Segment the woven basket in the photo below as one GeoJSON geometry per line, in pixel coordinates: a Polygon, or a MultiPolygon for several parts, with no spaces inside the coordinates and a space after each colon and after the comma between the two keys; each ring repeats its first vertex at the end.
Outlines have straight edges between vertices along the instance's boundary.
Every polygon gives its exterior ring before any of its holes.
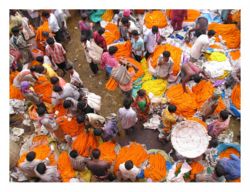
{"type": "Polygon", "coordinates": [[[188,121],[183,121],[177,124],[176,125],[173,129],[171,133],[171,141],[174,148],[178,153],[184,157],[189,158],[194,158],[198,157],[203,154],[206,150],[209,144],[210,137],[208,135],[206,130],[204,126],[199,123],[195,121],[187,120],[188,121]]]}

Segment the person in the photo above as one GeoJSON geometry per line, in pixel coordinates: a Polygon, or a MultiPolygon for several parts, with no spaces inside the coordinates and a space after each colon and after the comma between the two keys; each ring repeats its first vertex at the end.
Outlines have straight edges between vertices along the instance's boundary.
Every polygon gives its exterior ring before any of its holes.
{"type": "Polygon", "coordinates": [[[69,72],[70,76],[70,83],[78,88],[83,88],[83,86],[84,88],[83,83],[78,72],[73,68],[73,65],[69,64],[68,64],[66,68],[67,72],[69,72]]]}
{"type": "Polygon", "coordinates": [[[93,36],[95,43],[103,49],[103,51],[107,51],[107,46],[105,38],[104,39],[103,35],[105,31],[105,30],[104,28],[100,28],[100,30],[99,28],[97,32],[96,30],[93,34],[93,36]]]}
{"type": "Polygon", "coordinates": [[[144,36],[144,45],[146,49],[146,56],[145,54],[146,59],[153,53],[158,43],[159,45],[160,41],[160,34],[157,26],[153,26],[151,31],[144,36]]]}
{"type": "Polygon", "coordinates": [[[169,141],[170,139],[170,135],[173,125],[176,124],[178,117],[175,113],[177,109],[177,107],[175,105],[171,104],[167,106],[169,107],[167,108],[165,108],[162,112],[162,120],[163,128],[158,131],[160,132],[158,136],[158,137],[160,141],[164,141],[165,140],[169,141]]]}
{"type": "Polygon", "coordinates": [[[241,163],[240,158],[236,155],[231,153],[230,158],[223,158],[219,160],[218,161],[215,167],[215,175],[218,177],[224,176],[226,180],[227,181],[229,182],[235,180],[240,180],[241,174],[241,163]]]}
{"type": "Polygon", "coordinates": [[[51,84],[55,86],[56,85],[61,87],[65,87],[64,86],[66,83],[64,79],[60,77],[56,76],[54,76],[50,78],[50,80],[51,84]]]}
{"type": "Polygon", "coordinates": [[[107,117],[106,116],[106,120],[105,123],[103,127],[103,133],[102,138],[104,141],[108,141],[111,140],[115,138],[118,133],[119,136],[118,124],[117,117],[116,119],[116,114],[112,113],[107,117]]]}
{"type": "Polygon", "coordinates": [[[133,78],[136,73],[134,72],[138,71],[138,68],[132,64],[130,63],[125,59],[120,59],[120,63],[123,65],[125,65],[129,76],[130,76],[130,80],[127,84],[123,84],[119,83],[119,86],[122,92],[125,96],[126,97],[131,97],[132,93],[133,85],[133,78]]]}
{"type": "Polygon", "coordinates": [[[42,15],[44,17],[48,20],[49,27],[51,32],[53,32],[55,34],[55,38],[58,43],[61,43],[63,40],[62,31],[59,26],[56,16],[55,17],[54,13],[50,12],[52,13],[47,12],[43,12],[42,15]]]}
{"type": "Polygon", "coordinates": [[[70,40],[70,34],[68,33],[67,26],[66,18],[68,17],[65,11],[66,10],[60,9],[56,9],[55,11],[54,9],[54,14],[58,22],[59,27],[62,33],[62,41],[69,40],[70,40]]]}
{"type": "Polygon", "coordinates": [[[33,67],[30,69],[22,69],[17,75],[14,79],[13,82],[13,84],[15,87],[20,89],[21,85],[21,82],[24,81],[28,81],[32,84],[36,82],[37,78],[35,74],[34,75],[35,71],[35,68],[33,67]]]}
{"type": "Polygon", "coordinates": [[[111,166],[111,163],[108,162],[103,160],[99,160],[101,153],[99,149],[93,149],[92,151],[92,155],[91,160],[87,161],[87,167],[97,179],[105,179],[107,178],[109,174],[109,170],[111,166]]]}
{"type": "Polygon", "coordinates": [[[230,117],[232,116],[230,116],[228,111],[225,110],[221,111],[219,115],[219,119],[218,119],[214,121],[208,125],[208,133],[211,137],[216,138],[224,131],[229,128],[228,127],[230,122],[230,117]]]}
{"type": "Polygon", "coordinates": [[[86,164],[86,163],[88,159],[81,156],[80,156],[76,150],[71,150],[69,154],[71,164],[74,170],[78,171],[82,172],[81,171],[85,170],[86,164]]]}
{"type": "Polygon", "coordinates": [[[117,60],[114,56],[114,55],[118,50],[119,49],[115,46],[110,46],[108,50],[108,52],[104,52],[101,57],[101,68],[104,69],[105,69],[106,73],[106,78],[108,79],[110,75],[112,70],[114,67],[118,67],[119,65],[118,61],[117,60]]]}
{"type": "Polygon", "coordinates": [[[132,53],[136,61],[140,62],[144,56],[144,50],[145,50],[144,46],[144,42],[140,35],[139,34],[137,30],[133,30],[132,33],[131,44],[132,42],[132,53]]]}
{"type": "MultiPolygon", "coordinates": [[[[33,151],[29,151],[31,152],[28,152],[24,161],[18,165],[19,168],[24,174],[27,178],[35,178],[36,176],[35,172],[34,170],[37,165],[41,162],[43,161],[39,159],[36,159],[36,153],[33,151]]],[[[47,158],[46,160],[48,160],[47,158]]]]}
{"type": "Polygon", "coordinates": [[[123,37],[124,41],[126,41],[130,39],[129,34],[128,27],[129,29],[129,21],[127,17],[122,17],[121,21],[122,25],[119,26],[121,37],[122,39],[123,37]]]}
{"type": "Polygon", "coordinates": [[[79,101],[77,104],[77,113],[80,114],[84,115],[88,113],[94,113],[94,109],[89,106],[87,102],[87,100],[81,100],[83,101],[79,101]]]}
{"type": "Polygon", "coordinates": [[[137,95],[133,104],[132,105],[136,110],[139,121],[143,122],[143,123],[147,121],[148,119],[149,112],[150,108],[150,100],[145,90],[141,89],[137,92],[137,95]]]}
{"type": "Polygon", "coordinates": [[[178,31],[182,29],[182,24],[185,19],[187,19],[187,10],[185,9],[177,10],[179,9],[173,9],[175,10],[171,10],[172,16],[171,20],[171,24],[174,30],[174,31],[178,31]]]}
{"type": "Polygon", "coordinates": [[[186,87],[186,83],[191,80],[200,75],[201,74],[206,78],[204,79],[208,79],[210,77],[206,74],[204,66],[203,68],[200,68],[199,66],[192,62],[187,62],[183,64],[181,68],[181,81],[184,93],[185,92],[187,92],[186,87]]]}
{"type": "Polygon", "coordinates": [[[98,74],[99,69],[97,63],[96,64],[90,55],[90,53],[89,49],[91,46],[89,39],[88,41],[86,37],[82,35],[81,38],[81,44],[83,48],[87,63],[89,63],[90,68],[93,74],[95,74],[92,76],[97,76],[98,74]]]}
{"type": "Polygon", "coordinates": [[[231,87],[232,89],[236,83],[240,83],[241,76],[241,72],[239,71],[241,71],[240,62],[237,62],[233,67],[233,69],[231,73],[227,79],[226,77],[225,87],[227,88],[231,87]]]}
{"type": "Polygon", "coordinates": [[[62,44],[55,42],[55,40],[53,38],[49,37],[46,42],[49,44],[47,45],[46,46],[46,54],[50,59],[51,60],[53,65],[57,65],[57,67],[61,69],[63,72],[63,77],[66,73],[66,65],[67,61],[66,52],[63,47],[62,44]]]}
{"type": "Polygon", "coordinates": [[[41,180],[39,181],[46,182],[59,182],[60,180],[60,175],[58,171],[57,166],[49,166],[42,162],[38,164],[35,169],[36,176],[41,180]]]}
{"type": "Polygon", "coordinates": [[[32,60],[32,56],[29,48],[33,44],[28,44],[26,40],[25,41],[24,36],[22,32],[20,32],[20,30],[18,26],[16,26],[11,29],[12,35],[9,42],[10,42],[10,46],[20,51],[22,57],[20,61],[21,64],[25,64],[30,62],[32,60]]]}
{"type": "Polygon", "coordinates": [[[129,180],[133,182],[136,181],[137,177],[137,176],[140,172],[140,169],[133,164],[133,161],[129,160],[127,160],[127,161],[119,165],[119,173],[120,175],[122,180],[127,181],[129,180]]]}
{"type": "Polygon", "coordinates": [[[206,51],[206,50],[209,46],[209,39],[213,37],[215,35],[215,31],[213,30],[209,30],[207,34],[203,34],[198,37],[195,41],[191,49],[190,55],[191,57],[191,61],[194,62],[198,60],[202,54],[202,53],[206,51]]]}
{"type": "Polygon", "coordinates": [[[160,56],[158,59],[157,64],[155,76],[160,78],[167,79],[171,77],[173,73],[173,65],[174,63],[171,57],[171,55],[169,51],[164,51],[160,56]]]}
{"type": "Polygon", "coordinates": [[[36,56],[36,61],[37,61],[39,66],[36,67],[36,72],[45,74],[45,75],[48,79],[49,80],[51,79],[49,78],[56,77],[58,76],[56,72],[53,69],[50,64],[46,63],[44,63],[44,57],[42,56],[38,56],[37,58],[36,56]]]}
{"type": "Polygon", "coordinates": [[[48,130],[52,137],[59,141],[63,141],[64,139],[64,134],[63,132],[58,125],[55,115],[51,114],[49,114],[46,112],[46,108],[42,107],[38,107],[36,111],[37,111],[38,117],[38,122],[41,127],[42,125],[48,130]]]}
{"type": "Polygon", "coordinates": [[[65,99],[63,103],[63,107],[69,111],[72,115],[76,115],[77,111],[77,107],[78,101],[70,97],[69,97],[65,98],[65,99]]]}
{"type": "Polygon", "coordinates": [[[40,105],[42,102],[40,96],[30,89],[31,87],[31,83],[28,81],[22,81],[21,84],[21,89],[20,87],[21,92],[26,100],[31,102],[35,104],[36,105],[40,105]]]}
{"type": "Polygon", "coordinates": [[[130,131],[134,129],[134,127],[137,122],[138,118],[136,113],[131,107],[132,102],[131,99],[127,98],[125,98],[123,102],[123,107],[118,109],[118,118],[121,122],[121,125],[122,127],[125,131],[126,135],[128,135],[130,131]]]}
{"type": "Polygon", "coordinates": [[[84,14],[81,15],[81,20],[80,20],[78,25],[82,36],[85,36],[87,40],[90,40],[92,36],[92,26],[90,22],[88,20],[88,15],[84,13],[84,14]]]}
{"type": "Polygon", "coordinates": [[[40,26],[41,19],[39,15],[39,11],[37,10],[29,9],[28,11],[27,9],[29,16],[30,14],[30,21],[33,27],[36,29],[40,26]]]}
{"type": "Polygon", "coordinates": [[[58,104],[60,99],[67,99],[65,98],[70,97],[76,100],[78,100],[80,98],[80,94],[75,86],[71,85],[70,83],[66,83],[64,87],[61,87],[57,85],[54,85],[53,89],[52,98],[52,105],[54,106],[58,104]]]}
{"type": "Polygon", "coordinates": [[[195,23],[195,27],[193,29],[189,30],[188,35],[187,41],[189,42],[191,38],[191,33],[195,31],[195,36],[197,37],[198,34],[206,34],[208,26],[208,22],[207,18],[203,17],[199,17],[196,21],[195,23]]]}
{"type": "Polygon", "coordinates": [[[200,110],[200,113],[203,121],[205,121],[209,116],[213,114],[218,105],[219,94],[215,93],[202,105],[202,106],[200,110]]]}

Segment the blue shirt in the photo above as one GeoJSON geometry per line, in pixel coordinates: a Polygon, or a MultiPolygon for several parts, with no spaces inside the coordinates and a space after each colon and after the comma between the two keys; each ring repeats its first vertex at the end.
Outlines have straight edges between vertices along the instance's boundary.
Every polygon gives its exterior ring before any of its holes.
{"type": "Polygon", "coordinates": [[[219,159],[219,164],[221,164],[222,165],[224,169],[227,174],[225,175],[224,175],[227,181],[228,181],[240,178],[241,174],[240,173],[240,158],[234,154],[232,154],[231,153],[230,158],[224,158],[220,160],[219,159]]]}

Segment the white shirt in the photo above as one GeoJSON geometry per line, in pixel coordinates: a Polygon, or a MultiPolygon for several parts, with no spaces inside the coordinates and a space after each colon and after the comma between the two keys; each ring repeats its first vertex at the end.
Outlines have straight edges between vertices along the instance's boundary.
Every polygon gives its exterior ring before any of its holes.
{"type": "Polygon", "coordinates": [[[48,20],[50,30],[55,33],[60,29],[59,24],[58,26],[58,22],[54,14],[52,13],[50,13],[50,16],[48,20]]]}
{"type": "Polygon", "coordinates": [[[129,180],[134,181],[136,180],[136,176],[140,173],[140,169],[138,168],[134,165],[132,169],[131,170],[127,170],[125,167],[125,163],[119,165],[119,170],[123,179],[126,180],[131,179],[129,180]]]}
{"type": "Polygon", "coordinates": [[[66,15],[62,9],[56,9],[54,12],[54,14],[57,19],[59,27],[62,28],[63,26],[62,27],[62,22],[64,22],[64,27],[67,28],[66,23],[66,18],[65,20],[66,16],[66,15]]]}
{"type": "Polygon", "coordinates": [[[202,51],[204,51],[208,48],[209,44],[209,39],[207,35],[203,34],[199,36],[194,43],[191,49],[191,57],[195,59],[199,59],[202,53],[202,51]]]}
{"type": "Polygon", "coordinates": [[[25,159],[24,162],[22,162],[19,166],[20,170],[23,171],[24,174],[28,177],[35,177],[36,175],[34,170],[37,165],[43,161],[39,159],[34,159],[34,160],[30,162],[25,159]]]}
{"type": "Polygon", "coordinates": [[[168,77],[166,76],[172,74],[173,70],[173,65],[174,63],[171,57],[170,57],[168,61],[166,62],[163,61],[163,54],[161,54],[158,60],[158,63],[159,64],[159,62],[163,62],[163,64],[159,65],[158,64],[156,68],[156,73],[155,75],[161,78],[163,78],[168,77]]]}
{"type": "Polygon", "coordinates": [[[144,41],[146,44],[146,49],[149,53],[153,53],[155,49],[155,48],[157,45],[157,34],[153,34],[152,29],[149,33],[144,36],[144,41]]]}
{"type": "Polygon", "coordinates": [[[129,109],[125,109],[125,107],[118,109],[118,117],[121,121],[122,128],[125,129],[131,128],[131,127],[135,125],[138,119],[135,111],[130,107],[129,109]]]}
{"type": "Polygon", "coordinates": [[[44,174],[41,174],[36,171],[36,167],[34,170],[36,174],[37,177],[41,179],[41,181],[46,182],[58,182],[60,181],[59,176],[60,178],[60,174],[58,173],[57,166],[46,166],[46,170],[44,174]]]}
{"type": "Polygon", "coordinates": [[[83,83],[78,73],[74,70],[72,71],[74,71],[72,76],[70,73],[70,83],[74,85],[81,84],[79,85],[83,85],[83,83]]]}

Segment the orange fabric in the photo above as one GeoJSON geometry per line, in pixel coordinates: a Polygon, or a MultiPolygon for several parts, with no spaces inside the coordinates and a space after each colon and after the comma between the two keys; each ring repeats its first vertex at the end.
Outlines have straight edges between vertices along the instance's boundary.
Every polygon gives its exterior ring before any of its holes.
{"type": "Polygon", "coordinates": [[[20,90],[13,85],[11,83],[10,88],[10,99],[16,99],[23,100],[24,98],[20,90]]]}
{"type": "Polygon", "coordinates": [[[203,80],[199,82],[199,83],[192,87],[192,91],[195,95],[196,103],[197,103],[197,107],[200,108],[204,103],[204,102],[212,96],[214,92],[214,88],[212,83],[209,81],[203,80]]]}
{"type": "Polygon", "coordinates": [[[220,160],[222,158],[230,158],[230,155],[233,154],[238,155],[236,156],[240,157],[240,153],[235,149],[231,147],[228,148],[222,152],[221,152],[219,156],[220,160]]]}
{"type": "Polygon", "coordinates": [[[38,120],[39,117],[36,111],[37,109],[38,108],[34,105],[33,105],[29,107],[28,112],[29,116],[31,120],[38,120]]]}
{"type": "Polygon", "coordinates": [[[225,39],[226,43],[226,46],[231,49],[238,48],[240,47],[240,32],[238,28],[237,28],[235,24],[225,24],[211,23],[210,25],[209,23],[208,30],[209,30],[213,29],[216,33],[216,35],[215,36],[217,41],[219,41],[218,36],[221,35],[224,41],[225,39]]]}
{"type": "Polygon", "coordinates": [[[241,89],[240,84],[236,84],[233,89],[232,91],[231,98],[232,102],[235,106],[236,108],[240,109],[241,107],[241,89]]]}
{"type": "Polygon", "coordinates": [[[231,58],[234,60],[238,60],[239,59],[241,55],[240,50],[236,50],[238,51],[234,51],[230,52],[231,58]]]}
{"type": "Polygon", "coordinates": [[[48,141],[48,136],[46,135],[37,135],[33,137],[32,142],[33,145],[48,145],[49,144],[48,141]]]}
{"type": "Polygon", "coordinates": [[[206,128],[207,128],[207,124],[205,122],[200,119],[195,117],[190,117],[192,118],[188,118],[188,120],[192,120],[197,122],[204,126],[206,128]]]}
{"type": "Polygon", "coordinates": [[[182,51],[180,48],[176,47],[173,46],[169,44],[164,44],[166,45],[158,45],[155,50],[152,56],[151,64],[154,69],[157,65],[158,59],[161,54],[165,51],[169,51],[171,54],[171,58],[172,58],[174,62],[173,69],[173,75],[177,75],[178,74],[180,70],[180,66],[182,51]]]}
{"type": "Polygon", "coordinates": [[[102,20],[106,21],[107,22],[113,21],[112,20],[112,19],[114,15],[113,10],[106,10],[104,14],[102,16],[102,20]]]}
{"type": "Polygon", "coordinates": [[[117,59],[120,59],[122,57],[131,57],[131,55],[132,45],[130,41],[124,41],[126,42],[119,43],[115,45],[118,49],[119,50],[115,53],[114,57],[117,59]]]}
{"type": "Polygon", "coordinates": [[[120,33],[119,29],[116,24],[110,23],[108,23],[105,27],[105,33],[103,35],[106,41],[107,46],[108,45],[114,43],[114,41],[116,41],[120,39],[120,33]]]}
{"type": "Polygon", "coordinates": [[[44,23],[37,28],[35,40],[36,40],[38,49],[42,50],[43,52],[45,49],[45,47],[44,46],[40,44],[42,42],[47,40],[45,39],[47,38],[43,37],[42,33],[45,32],[51,33],[50,32],[48,21],[44,21],[44,23]]]}
{"type": "Polygon", "coordinates": [[[40,76],[38,79],[38,80],[35,84],[33,88],[34,88],[34,90],[38,95],[42,95],[41,97],[43,102],[47,102],[47,103],[51,104],[52,89],[52,85],[48,79],[47,80],[46,76],[40,76]]]}
{"type": "Polygon", "coordinates": [[[72,137],[76,136],[83,132],[83,126],[78,124],[76,120],[76,117],[74,117],[70,120],[72,121],[68,121],[67,117],[63,116],[59,117],[58,116],[57,120],[56,120],[59,126],[66,136],[66,134],[67,134],[71,136],[72,137]]]}
{"type": "Polygon", "coordinates": [[[186,22],[194,22],[200,15],[201,14],[200,11],[196,10],[189,9],[188,11],[187,9],[187,19],[183,21],[186,22]]]}
{"type": "Polygon", "coordinates": [[[226,106],[224,102],[221,97],[220,97],[218,101],[218,105],[217,108],[216,108],[214,113],[217,114],[221,112],[221,111],[226,109],[226,106]]]}
{"type": "Polygon", "coordinates": [[[65,151],[63,151],[60,155],[58,160],[58,164],[57,164],[59,172],[60,172],[61,178],[63,182],[69,182],[70,179],[75,177],[76,175],[75,171],[74,171],[70,161],[70,157],[69,157],[67,152],[65,151]]]}
{"type": "MultiPolygon", "coordinates": [[[[48,156],[50,152],[50,147],[47,145],[40,145],[31,150],[34,151],[36,154],[36,158],[34,159],[38,159],[43,160],[48,157],[50,162],[50,165],[56,165],[56,161],[54,155],[55,154],[50,154],[52,155],[48,156]]],[[[18,165],[23,162],[26,158],[27,153],[23,153],[25,154],[22,154],[18,162],[18,165]]]]}
{"type": "Polygon", "coordinates": [[[167,24],[166,13],[164,13],[161,11],[150,11],[145,14],[144,23],[147,28],[152,28],[154,26],[158,26],[156,27],[163,28],[167,26],[167,24]]]}
{"type": "Polygon", "coordinates": [[[146,160],[147,160],[148,156],[147,152],[143,147],[141,144],[134,142],[133,141],[130,145],[122,147],[117,157],[114,167],[114,173],[118,173],[117,172],[119,168],[119,165],[123,163],[128,160],[129,160],[133,161],[134,165],[138,167],[146,160]]]}
{"type": "Polygon", "coordinates": [[[209,45],[210,48],[217,49],[222,49],[222,47],[216,44],[211,44],[213,45],[209,45]]]}
{"type": "Polygon", "coordinates": [[[100,160],[104,160],[109,162],[111,163],[115,161],[116,160],[115,145],[116,147],[115,143],[114,143],[110,141],[109,142],[105,142],[99,145],[101,146],[98,147],[101,152],[100,160]]]}
{"type": "Polygon", "coordinates": [[[56,115],[59,117],[63,116],[67,114],[67,109],[64,108],[62,103],[61,103],[57,105],[56,105],[54,109],[54,111],[58,111],[59,113],[56,115]]]}
{"type": "Polygon", "coordinates": [[[163,156],[159,153],[155,154],[150,154],[148,159],[149,161],[149,165],[144,171],[145,178],[151,178],[154,182],[158,182],[162,180],[166,177],[167,170],[166,169],[166,161],[163,156]]]}
{"type": "Polygon", "coordinates": [[[198,162],[192,162],[190,165],[192,169],[191,170],[190,179],[193,180],[195,179],[195,175],[201,173],[203,170],[204,172],[204,166],[198,162]]]}
{"type": "Polygon", "coordinates": [[[106,89],[110,91],[115,91],[115,90],[118,86],[118,82],[112,77],[110,77],[105,86],[106,89]]]}
{"type": "Polygon", "coordinates": [[[241,178],[238,178],[238,179],[227,181],[230,182],[241,182],[241,178]]]}
{"type": "Polygon", "coordinates": [[[72,144],[72,149],[76,150],[81,156],[88,157],[91,155],[92,150],[98,147],[98,142],[96,138],[93,133],[89,132],[89,133],[82,132],[81,134],[77,136],[77,137],[72,144]]]}
{"type": "Polygon", "coordinates": [[[38,62],[38,61],[34,60],[32,61],[30,66],[37,66],[41,64],[38,62]]]}
{"type": "Polygon", "coordinates": [[[176,105],[177,109],[176,114],[181,115],[185,117],[192,117],[196,111],[197,107],[197,105],[195,100],[195,96],[187,87],[187,93],[184,92],[181,84],[177,84],[172,86],[167,90],[166,95],[170,103],[176,105]]]}

